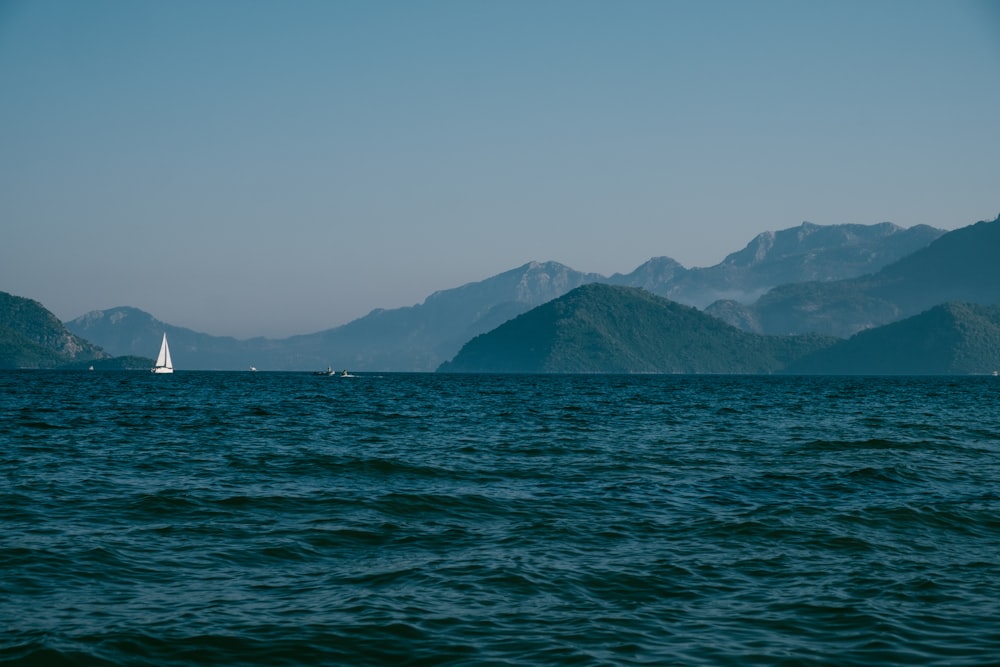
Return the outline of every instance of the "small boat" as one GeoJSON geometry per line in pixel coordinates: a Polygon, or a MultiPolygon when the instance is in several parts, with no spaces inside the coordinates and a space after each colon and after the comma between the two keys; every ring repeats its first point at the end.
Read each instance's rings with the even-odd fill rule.
{"type": "Polygon", "coordinates": [[[352,377],[356,377],[352,374],[348,373],[348,372],[345,368],[340,375],[340,377],[348,378],[352,377]]]}
{"type": "Polygon", "coordinates": [[[150,371],[157,374],[172,373],[174,371],[167,341],[166,335],[164,332],[160,350],[155,365],[150,371]]]}
{"type": "Polygon", "coordinates": [[[254,366],[250,366],[250,369],[248,369],[252,372],[256,372],[257,370],[258,369],[254,366]]]}
{"type": "Polygon", "coordinates": [[[336,374],[332,368],[333,367],[329,367],[324,371],[319,371],[314,373],[315,375],[324,376],[332,376],[336,374]]]}

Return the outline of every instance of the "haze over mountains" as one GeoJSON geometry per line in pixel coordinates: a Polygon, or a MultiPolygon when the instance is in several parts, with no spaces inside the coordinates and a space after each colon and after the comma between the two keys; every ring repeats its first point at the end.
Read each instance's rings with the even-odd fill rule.
{"type": "Polygon", "coordinates": [[[431,371],[454,356],[466,341],[586,283],[598,282],[640,288],[688,305],[703,306],[720,297],[750,299],[775,286],[791,282],[848,278],[875,271],[921,248],[945,233],[925,225],[906,229],[890,224],[821,226],[804,223],[796,228],[760,234],[741,250],[714,267],[688,269],[668,257],[653,258],[628,274],[603,275],[581,272],[554,262],[532,262],[487,279],[430,295],[421,305],[389,310],[378,309],[338,328],[277,340],[263,338],[244,340],[211,336],[166,324],[135,308],[123,307],[89,313],[66,324],[70,330],[116,354],[150,355],[157,349],[162,332],[167,331],[176,363],[191,369],[244,369],[251,365],[268,370],[305,370],[332,366],[376,371],[431,371]]]}

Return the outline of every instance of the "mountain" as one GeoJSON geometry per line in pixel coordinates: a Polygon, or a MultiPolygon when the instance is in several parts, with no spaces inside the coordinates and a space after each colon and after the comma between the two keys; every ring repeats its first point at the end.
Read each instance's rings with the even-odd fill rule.
{"type": "Polygon", "coordinates": [[[492,329],[519,314],[559,296],[580,285],[604,279],[598,274],[579,272],[556,262],[532,262],[485,280],[434,293],[421,304],[392,310],[376,310],[366,316],[334,329],[287,340],[302,356],[297,363],[335,356],[335,365],[372,370],[433,371],[440,363],[454,355],[468,339],[492,329]]]}
{"type": "Polygon", "coordinates": [[[814,374],[877,374],[881,375],[982,374],[1000,369],[1000,307],[966,303],[947,303],[932,308],[915,316],[874,329],[861,332],[849,339],[795,361],[786,370],[791,373],[814,374]]]}
{"type": "Polygon", "coordinates": [[[846,338],[862,330],[890,323],[918,313],[944,302],[965,301],[983,304],[1000,304],[1000,217],[991,222],[981,222],[942,235],[925,247],[869,275],[830,282],[807,282],[784,285],[772,289],[751,305],[722,302],[714,304],[706,311],[730,323],[760,333],[783,334],[814,332],[846,338]]]}
{"type": "Polygon", "coordinates": [[[770,231],[759,234],[743,250],[730,254],[719,264],[711,267],[686,269],[668,258],[654,258],[628,275],[615,274],[608,282],[642,288],[675,301],[701,308],[720,300],[751,303],[772,288],[780,285],[810,281],[833,281],[872,273],[926,246],[946,232],[925,225],[903,228],[888,222],[872,225],[847,224],[823,226],[805,222],[799,226],[775,232],[770,231]]]}
{"type": "MultiPolygon", "coordinates": [[[[361,318],[329,330],[277,340],[258,338],[247,340],[213,336],[165,324],[140,310],[124,307],[89,313],[66,324],[68,328],[116,354],[153,354],[166,330],[178,369],[244,369],[251,365],[270,370],[307,370],[332,366],[373,371],[431,371],[455,355],[464,343],[514,317],[582,285],[595,282],[642,288],[676,301],[700,306],[723,295],[751,301],[756,295],[787,280],[847,278],[877,269],[944,233],[926,226],[903,229],[890,224],[821,226],[804,223],[800,227],[758,235],[744,250],[730,255],[719,266],[702,269],[687,269],[669,257],[652,258],[629,274],[616,274],[608,278],[599,274],[579,272],[556,262],[532,262],[487,279],[434,293],[421,304],[397,309],[378,309],[361,318]]],[[[739,310],[747,306],[735,303],[730,310],[739,310]]]]}
{"type": "Polygon", "coordinates": [[[111,356],[91,343],[73,334],[49,311],[36,301],[0,291],[0,368],[6,369],[23,368],[38,369],[59,367],[72,363],[106,359],[111,356]]]}
{"type": "Polygon", "coordinates": [[[122,307],[88,313],[67,323],[69,329],[101,344],[118,354],[142,354],[157,350],[162,333],[168,333],[175,367],[185,369],[247,369],[251,364],[263,370],[308,370],[332,366],[370,371],[432,371],[444,360],[454,355],[465,341],[517,315],[585,283],[603,279],[600,275],[577,272],[557,262],[532,262],[485,280],[432,294],[420,305],[389,310],[381,309],[334,329],[277,340],[261,338],[245,340],[214,336],[167,324],[136,308],[122,307]]]}
{"type": "Polygon", "coordinates": [[[557,373],[769,373],[781,370],[793,360],[834,343],[833,339],[814,336],[784,337],[754,335],[737,329],[691,307],[673,302],[640,289],[594,283],[583,286],[517,317],[469,341],[452,361],[441,365],[439,372],[557,373]]]}
{"type": "Polygon", "coordinates": [[[246,340],[214,336],[167,324],[141,310],[130,307],[119,307],[107,310],[90,312],[67,323],[67,328],[82,337],[100,342],[103,347],[117,355],[149,356],[157,353],[164,332],[168,335],[173,360],[176,367],[183,370],[245,370],[257,363],[256,359],[274,348],[274,343],[262,338],[246,340]]]}

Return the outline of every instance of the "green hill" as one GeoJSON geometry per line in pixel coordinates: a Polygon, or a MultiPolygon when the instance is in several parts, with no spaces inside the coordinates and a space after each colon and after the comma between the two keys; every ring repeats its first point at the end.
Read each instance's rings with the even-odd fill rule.
{"type": "Polygon", "coordinates": [[[153,360],[136,358],[113,358],[99,347],[73,334],[49,311],[36,301],[0,291],[0,369],[88,368],[92,365],[97,369],[119,369],[150,368],[153,360]]]}
{"type": "Polygon", "coordinates": [[[453,360],[441,365],[439,372],[592,373],[769,373],[779,371],[794,360],[834,343],[835,339],[811,335],[790,337],[762,336],[741,331],[693,308],[669,301],[637,288],[589,284],[534,309],[467,343],[453,360]]]}
{"type": "Polygon", "coordinates": [[[965,303],[950,303],[934,307],[920,314],[892,324],[862,332],[829,348],[820,350],[789,365],[788,372],[807,374],[879,374],[883,375],[980,374],[1000,369],[1000,307],[965,303]]]}

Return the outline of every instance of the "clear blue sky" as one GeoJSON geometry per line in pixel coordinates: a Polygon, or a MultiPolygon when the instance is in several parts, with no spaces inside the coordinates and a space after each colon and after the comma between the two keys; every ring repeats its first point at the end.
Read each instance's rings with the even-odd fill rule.
{"type": "Polygon", "coordinates": [[[992,0],[683,1],[661,0],[254,1],[0,0],[0,290],[38,300],[66,321],[94,309],[133,305],[167,322],[222,336],[283,336],[334,327],[375,309],[414,305],[433,292],[486,278],[532,260],[556,260],[581,271],[628,272],[652,256],[668,255],[688,267],[713,265],[760,233],[810,222],[925,224],[952,230],[1000,214],[1000,3],[992,0]]]}

